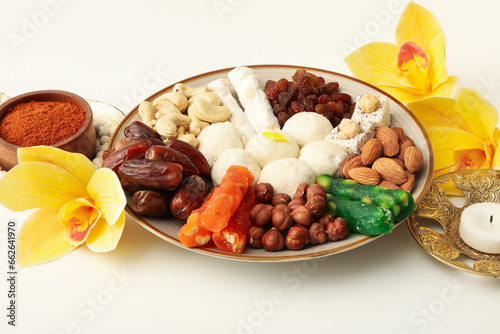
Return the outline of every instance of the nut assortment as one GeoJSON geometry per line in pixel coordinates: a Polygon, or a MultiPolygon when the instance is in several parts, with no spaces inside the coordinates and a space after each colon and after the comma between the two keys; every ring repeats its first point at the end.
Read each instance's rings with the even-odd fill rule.
{"type": "Polygon", "coordinates": [[[366,142],[361,148],[361,154],[353,154],[348,157],[342,165],[340,174],[342,178],[350,178],[362,184],[366,184],[377,185],[392,189],[400,189],[411,192],[415,185],[415,175],[422,167],[424,158],[420,149],[416,147],[414,141],[404,134],[404,130],[400,128],[379,127],[375,133],[375,137],[366,142]]]}
{"type": "Polygon", "coordinates": [[[348,230],[346,222],[335,218],[330,214],[326,212],[326,200],[327,196],[324,188],[317,184],[300,184],[293,198],[286,194],[278,193],[271,197],[268,195],[274,192],[272,185],[268,183],[259,183],[255,188],[255,197],[260,203],[256,205],[250,210],[249,217],[251,224],[248,237],[248,243],[254,248],[263,248],[269,251],[277,251],[285,248],[291,250],[299,250],[309,245],[322,244],[328,240],[335,241],[344,239],[347,235],[348,230]]]}

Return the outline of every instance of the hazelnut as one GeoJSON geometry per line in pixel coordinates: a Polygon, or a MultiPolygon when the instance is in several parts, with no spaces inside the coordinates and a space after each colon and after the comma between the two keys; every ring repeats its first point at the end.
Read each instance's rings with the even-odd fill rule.
{"type": "Polygon", "coordinates": [[[274,189],[272,185],[269,183],[261,183],[257,184],[254,191],[255,191],[255,196],[257,201],[261,203],[267,204],[271,203],[272,198],[274,193],[274,189]]]}
{"type": "Polygon", "coordinates": [[[312,245],[325,243],[327,241],[327,237],[325,229],[320,223],[316,222],[313,222],[309,228],[309,243],[312,245]]]}
{"type": "Polygon", "coordinates": [[[261,227],[265,226],[271,222],[272,214],[272,212],[266,204],[257,204],[250,210],[249,215],[250,220],[252,225],[261,227]]]}
{"type": "Polygon", "coordinates": [[[261,227],[255,226],[251,226],[248,233],[248,242],[252,247],[257,248],[262,248],[263,246],[262,242],[262,238],[266,231],[261,227]]]}
{"type": "Polygon", "coordinates": [[[262,244],[265,249],[269,251],[277,251],[283,249],[285,245],[284,237],[282,235],[277,229],[273,228],[272,228],[264,234],[262,238],[262,244]]]}
{"type": "Polygon", "coordinates": [[[272,201],[271,204],[275,206],[279,204],[280,204],[289,205],[287,204],[291,201],[291,197],[288,194],[284,193],[278,193],[272,197],[272,201]]]}
{"type": "Polygon", "coordinates": [[[348,227],[346,222],[344,218],[338,217],[333,222],[329,222],[326,226],[326,233],[329,239],[333,241],[341,240],[345,238],[347,236],[348,232],[348,227]]]}
{"type": "Polygon", "coordinates": [[[307,192],[309,185],[310,184],[304,183],[303,183],[298,186],[293,198],[295,199],[297,198],[301,198],[305,201],[307,200],[306,195],[307,197],[307,192]]]}
{"type": "Polygon", "coordinates": [[[335,218],[332,214],[328,213],[325,213],[319,220],[318,222],[325,228],[326,228],[326,226],[329,222],[333,222],[335,219],[335,218]]]}
{"type": "Polygon", "coordinates": [[[359,124],[349,119],[344,119],[342,123],[338,126],[338,137],[341,139],[350,139],[355,137],[361,132],[361,128],[359,124]]]}
{"type": "Polygon", "coordinates": [[[285,241],[287,248],[291,250],[299,250],[305,247],[309,241],[309,232],[305,227],[298,225],[290,228],[287,234],[285,241]]]}
{"type": "Polygon", "coordinates": [[[296,208],[296,207],[301,205],[305,205],[307,203],[301,198],[293,198],[288,205],[288,207],[292,210],[296,208]]]}
{"type": "Polygon", "coordinates": [[[291,212],[291,216],[294,222],[307,228],[310,226],[313,220],[313,214],[311,209],[305,205],[302,205],[297,207],[291,212]]]}
{"type": "Polygon", "coordinates": [[[293,225],[293,221],[291,216],[289,212],[283,209],[277,209],[273,210],[272,215],[272,224],[278,231],[282,232],[287,230],[293,225]]]}
{"type": "Polygon", "coordinates": [[[370,94],[364,94],[359,100],[359,107],[363,112],[367,113],[371,113],[378,109],[380,107],[381,103],[378,97],[374,96],[370,94]]]}
{"type": "Polygon", "coordinates": [[[273,213],[276,210],[283,210],[289,213],[293,212],[292,211],[287,205],[283,204],[280,204],[276,205],[273,209],[273,213]]]}
{"type": "Polygon", "coordinates": [[[308,198],[307,202],[306,202],[305,206],[311,209],[313,217],[317,219],[323,216],[325,212],[326,208],[326,201],[324,197],[318,195],[314,195],[314,196],[308,198]]]}
{"type": "Polygon", "coordinates": [[[311,184],[307,190],[307,198],[309,198],[313,196],[320,196],[324,198],[325,200],[327,199],[327,195],[325,190],[324,187],[319,184],[311,184]]]}

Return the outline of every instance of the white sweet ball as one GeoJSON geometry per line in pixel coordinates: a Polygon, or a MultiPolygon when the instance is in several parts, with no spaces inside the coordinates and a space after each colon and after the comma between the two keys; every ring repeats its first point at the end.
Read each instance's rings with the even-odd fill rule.
{"type": "Polygon", "coordinates": [[[342,164],[348,155],[344,150],[337,145],[331,142],[323,140],[319,140],[305,144],[300,151],[299,159],[309,165],[316,175],[317,176],[321,174],[337,175],[339,172],[342,164]]]}
{"type": "Polygon", "coordinates": [[[272,184],[275,193],[285,193],[293,197],[299,185],[303,183],[313,184],[315,181],[315,175],[312,169],[304,162],[296,158],[285,158],[276,160],[266,165],[261,171],[258,183],[268,183],[272,184]]]}
{"type": "Polygon", "coordinates": [[[289,119],[286,122],[283,127],[283,131],[290,133],[295,139],[300,148],[301,147],[310,142],[322,140],[333,130],[333,126],[327,118],[320,114],[313,112],[301,112],[294,115],[289,119]]]}
{"type": "Polygon", "coordinates": [[[244,149],[240,148],[232,148],[234,149],[229,149],[220,154],[212,167],[211,171],[211,175],[214,185],[219,185],[223,177],[226,173],[228,168],[233,165],[237,165],[247,167],[249,171],[253,173],[255,179],[254,184],[256,183],[260,175],[261,169],[257,161],[253,155],[249,152],[244,149]]]}
{"type": "Polygon", "coordinates": [[[268,164],[273,161],[284,158],[297,158],[299,153],[299,147],[291,134],[281,130],[266,130],[252,137],[248,142],[245,149],[254,155],[262,169],[268,164]],[[274,140],[265,135],[266,132],[275,132],[284,136],[288,140],[274,140]]]}
{"type": "Polygon", "coordinates": [[[213,165],[221,153],[232,148],[244,148],[237,129],[231,122],[222,122],[220,123],[214,123],[203,129],[197,138],[199,141],[198,149],[206,158],[210,166],[214,166],[213,165]]]}

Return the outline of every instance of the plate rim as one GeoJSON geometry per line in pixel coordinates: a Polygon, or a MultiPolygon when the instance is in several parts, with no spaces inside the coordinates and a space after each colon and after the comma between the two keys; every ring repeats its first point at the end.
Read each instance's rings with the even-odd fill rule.
{"type": "MultiPolygon", "coordinates": [[[[428,176],[424,183],[422,191],[418,197],[414,199],[416,208],[419,205],[427,193],[432,182],[434,159],[432,145],[429,137],[423,126],[414,114],[402,103],[394,97],[381,89],[361,80],[351,76],[337,72],[308,66],[283,64],[255,64],[253,65],[241,65],[222,68],[194,75],[184,79],[179,80],[157,91],[151,95],[143,99],[143,101],[152,101],[157,97],[171,90],[178,83],[184,83],[202,79],[209,76],[225,74],[236,67],[248,67],[253,69],[280,68],[291,70],[303,69],[308,71],[341,77],[344,79],[349,80],[368,87],[388,97],[392,102],[397,104],[401,108],[410,116],[419,129],[425,139],[425,143],[429,150],[428,176]]],[[[164,240],[177,246],[194,252],[215,257],[239,261],[258,262],[285,262],[312,259],[340,253],[353,249],[375,240],[385,235],[365,236],[361,239],[347,245],[334,249],[330,249],[311,253],[280,256],[278,251],[276,256],[270,257],[262,257],[245,254],[232,254],[209,248],[192,248],[185,246],[178,240],[160,231],[153,226],[144,221],[141,217],[131,210],[128,204],[125,208],[126,212],[138,223],[147,230],[164,240]]],[[[109,144],[113,145],[120,134],[121,129],[128,120],[137,114],[139,105],[139,103],[129,111],[117,126],[116,129],[112,135],[109,144]]],[[[406,219],[393,226],[395,228],[403,224],[408,219],[406,219]]]]}

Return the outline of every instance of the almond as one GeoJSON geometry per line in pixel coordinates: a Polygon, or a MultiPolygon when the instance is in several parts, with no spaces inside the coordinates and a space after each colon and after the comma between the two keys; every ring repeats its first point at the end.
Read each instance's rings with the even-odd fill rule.
{"type": "Polygon", "coordinates": [[[414,189],[415,183],[415,175],[411,173],[408,172],[407,174],[408,180],[404,183],[402,184],[400,188],[405,191],[410,192],[414,189]]]}
{"type": "Polygon", "coordinates": [[[384,156],[388,157],[392,157],[396,155],[399,151],[399,140],[398,135],[395,131],[388,127],[379,127],[375,134],[375,138],[379,140],[383,146],[383,152],[384,156]]]}
{"type": "Polygon", "coordinates": [[[366,185],[378,185],[380,182],[381,178],[379,173],[375,170],[371,168],[367,167],[356,167],[358,168],[354,168],[349,171],[350,178],[351,178],[361,184],[366,185]]]}
{"type": "Polygon", "coordinates": [[[404,160],[404,154],[407,148],[411,146],[415,146],[414,141],[410,139],[405,141],[400,144],[400,148],[399,152],[397,156],[398,159],[403,160],[404,160]]]}
{"type": "Polygon", "coordinates": [[[363,165],[367,166],[373,164],[374,161],[381,157],[381,156],[383,152],[383,146],[381,142],[377,139],[376,138],[372,138],[362,146],[363,149],[361,154],[361,158],[363,165]]]}
{"type": "Polygon", "coordinates": [[[384,180],[390,181],[398,185],[404,184],[407,180],[407,176],[405,171],[397,162],[390,158],[383,157],[376,160],[372,166],[373,169],[379,172],[379,173],[384,180]]]}
{"type": "Polygon", "coordinates": [[[340,174],[341,178],[350,178],[349,173],[350,170],[354,168],[361,167],[363,166],[360,155],[352,154],[342,163],[340,174]]]}
{"type": "Polygon", "coordinates": [[[404,162],[402,162],[404,161],[397,158],[390,158],[394,161],[400,165],[403,170],[406,170],[406,166],[404,162]]]}
{"type": "Polygon", "coordinates": [[[406,149],[404,156],[404,162],[406,166],[406,167],[410,173],[414,173],[420,170],[423,164],[423,162],[424,158],[422,153],[421,150],[414,146],[411,146],[406,149]]]}
{"type": "Polygon", "coordinates": [[[406,135],[402,133],[400,135],[398,132],[398,141],[400,145],[404,142],[409,140],[413,140],[411,138],[406,135]]]}
{"type": "Polygon", "coordinates": [[[389,189],[400,189],[400,187],[392,182],[391,181],[383,180],[379,183],[379,185],[377,186],[383,187],[389,189]]]}
{"type": "Polygon", "coordinates": [[[397,133],[399,137],[400,134],[404,134],[404,129],[400,127],[395,127],[391,129],[395,132],[396,132],[396,135],[397,133]]]}

